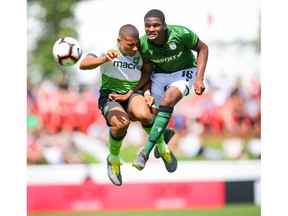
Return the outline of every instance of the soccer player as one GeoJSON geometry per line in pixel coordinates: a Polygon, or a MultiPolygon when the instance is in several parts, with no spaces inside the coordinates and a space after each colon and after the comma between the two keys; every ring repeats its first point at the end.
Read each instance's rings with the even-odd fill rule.
{"type": "MultiPolygon", "coordinates": [[[[145,31],[146,33],[140,40],[140,47],[139,51],[143,59],[143,73],[151,74],[153,70],[154,72],[151,77],[152,83],[151,91],[156,100],[155,107],[158,113],[148,139],[143,150],[140,153],[138,157],[133,163],[136,168],[140,170],[144,168],[150,153],[156,142],[167,126],[173,112],[174,107],[184,96],[188,95],[193,85],[196,94],[200,95],[204,92],[205,88],[203,81],[206,66],[208,58],[208,48],[206,44],[200,40],[198,36],[192,31],[184,26],[176,25],[168,25],[165,21],[165,16],[161,10],[153,9],[148,12],[144,18],[145,31]],[[198,53],[196,58],[192,50],[198,53]]],[[[161,156],[169,172],[174,172],[177,168],[177,161],[170,148],[160,149],[156,146],[154,152],[155,158],[161,156]]]]}
{"type": "MultiPolygon", "coordinates": [[[[158,113],[148,139],[143,149],[140,153],[137,159],[133,162],[133,166],[140,170],[144,168],[150,153],[154,146],[157,140],[165,130],[173,112],[175,106],[184,96],[188,95],[193,86],[196,95],[200,95],[205,91],[205,86],[203,82],[205,70],[208,58],[208,46],[191,30],[183,26],[177,25],[170,25],[166,24],[163,12],[157,9],[152,9],[145,15],[144,20],[145,30],[146,34],[140,38],[140,46],[139,51],[143,59],[142,77],[138,85],[132,90],[127,93],[129,95],[146,83],[150,76],[152,81],[151,94],[156,100],[154,106],[157,110],[156,113],[158,113]],[[197,56],[193,54],[192,50],[196,52],[197,56]]],[[[161,157],[165,165],[168,172],[174,172],[177,168],[177,161],[170,148],[161,148],[157,145],[154,150],[154,154],[156,158],[161,157]]]]}
{"type": "MultiPolygon", "coordinates": [[[[119,31],[119,36],[117,39],[117,43],[109,47],[96,47],[92,49],[82,61],[80,64],[80,70],[93,69],[100,66],[100,72],[102,80],[98,102],[99,109],[102,111],[102,114],[106,120],[107,124],[110,128],[109,135],[109,149],[110,153],[107,158],[107,168],[108,176],[112,183],[118,186],[122,185],[122,178],[120,168],[121,163],[119,155],[123,140],[127,132],[130,121],[140,121],[145,131],[149,134],[155,118],[151,113],[149,107],[155,102],[154,98],[146,94],[144,99],[141,89],[128,96],[128,100],[123,102],[110,99],[109,94],[125,95],[129,90],[134,88],[138,83],[141,77],[141,69],[143,62],[138,50],[139,42],[139,33],[136,27],[130,24],[126,24],[121,27],[119,31]]],[[[157,140],[157,144],[166,145],[164,142],[164,135],[157,140]]],[[[166,136],[166,141],[168,142],[170,138],[166,136]]]]}

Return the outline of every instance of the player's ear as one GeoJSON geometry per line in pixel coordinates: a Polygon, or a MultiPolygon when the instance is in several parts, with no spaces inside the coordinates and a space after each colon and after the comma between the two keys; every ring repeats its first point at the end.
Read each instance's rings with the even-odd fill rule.
{"type": "Polygon", "coordinates": [[[117,42],[120,43],[122,40],[119,38],[117,38],[117,42]]]}
{"type": "Polygon", "coordinates": [[[162,29],[166,30],[167,26],[166,28],[166,22],[164,22],[163,26],[164,28],[162,29]]]}

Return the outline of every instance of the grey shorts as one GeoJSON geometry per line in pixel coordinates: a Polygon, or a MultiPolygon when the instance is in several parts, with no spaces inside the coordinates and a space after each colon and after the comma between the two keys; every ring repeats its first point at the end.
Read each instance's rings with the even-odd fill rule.
{"type": "Polygon", "coordinates": [[[143,95],[143,91],[139,90],[131,95],[129,99],[126,101],[125,102],[111,101],[108,98],[109,94],[113,93],[115,94],[119,94],[119,93],[111,91],[112,90],[100,90],[100,95],[98,101],[98,107],[101,111],[106,121],[106,123],[110,128],[111,126],[107,119],[107,115],[110,110],[115,107],[121,107],[125,110],[129,117],[130,117],[128,110],[128,108],[133,97],[137,95],[143,95]]]}

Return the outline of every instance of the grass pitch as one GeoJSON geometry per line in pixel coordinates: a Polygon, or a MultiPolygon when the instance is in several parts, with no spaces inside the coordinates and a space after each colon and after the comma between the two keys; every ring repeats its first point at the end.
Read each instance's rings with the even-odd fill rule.
{"type": "Polygon", "coordinates": [[[92,212],[87,213],[83,212],[67,213],[35,213],[27,214],[27,216],[136,216],[134,215],[141,216],[197,216],[245,216],[261,216],[261,208],[252,204],[236,204],[234,205],[226,205],[225,207],[217,209],[197,209],[173,210],[167,211],[169,210],[141,211],[130,211],[120,212],[116,211],[112,212],[96,212],[92,213],[92,212]]]}

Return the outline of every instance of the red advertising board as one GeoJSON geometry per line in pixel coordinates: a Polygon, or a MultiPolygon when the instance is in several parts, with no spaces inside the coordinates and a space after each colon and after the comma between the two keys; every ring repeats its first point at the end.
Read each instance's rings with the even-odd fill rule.
{"type": "Polygon", "coordinates": [[[168,209],[191,208],[209,208],[220,207],[225,204],[225,183],[221,181],[181,182],[171,182],[143,183],[132,183],[124,184],[119,187],[112,184],[97,184],[89,179],[80,184],[68,185],[28,185],[27,192],[27,204],[28,212],[39,212],[43,211],[47,212],[60,211],[96,211],[119,210],[148,209],[168,209]]]}

